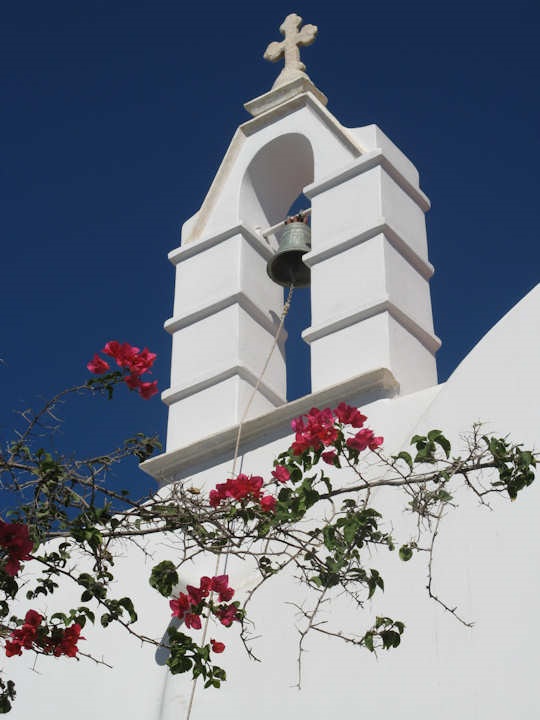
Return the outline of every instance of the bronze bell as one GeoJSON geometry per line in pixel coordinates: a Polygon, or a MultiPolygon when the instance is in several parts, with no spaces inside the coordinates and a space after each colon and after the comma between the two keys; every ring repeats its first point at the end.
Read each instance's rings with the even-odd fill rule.
{"type": "Polygon", "coordinates": [[[276,253],[269,261],[267,265],[267,272],[270,278],[278,284],[287,287],[292,284],[296,287],[306,287],[310,285],[310,269],[302,261],[302,256],[311,250],[311,233],[310,226],[303,222],[294,221],[285,225],[276,253]]]}

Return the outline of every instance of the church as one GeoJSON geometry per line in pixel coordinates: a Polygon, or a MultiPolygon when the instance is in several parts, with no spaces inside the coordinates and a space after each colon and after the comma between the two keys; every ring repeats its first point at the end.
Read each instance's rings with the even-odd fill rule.
{"type": "MultiPolygon", "coordinates": [[[[175,271],[174,311],[165,328],[172,338],[171,380],[161,399],[169,407],[166,451],[141,465],[164,489],[180,483],[206,493],[235,472],[269,474],[274,458],[292,442],[291,421],[315,408],[336,407],[341,401],[361,409],[391,455],[408,446],[411,436],[442,428],[458,454],[474,423],[533,447],[538,436],[540,341],[531,332],[540,317],[540,287],[536,287],[490,330],[443,385],[437,382],[436,354],[441,342],[434,333],[429,282],[434,270],[429,260],[425,215],[430,206],[414,165],[376,125],[347,128],[327,109],[327,98],[307,75],[299,49],[315,40],[317,29],[293,13],[281,25],[282,41],[270,43],[264,57],[285,63],[271,90],[244,104],[250,118],[238,127],[199,211],[183,224],[180,246],[168,254],[175,271]],[[311,394],[288,402],[287,375],[295,358],[286,361],[284,321],[296,284],[309,286],[312,322],[301,334],[310,351],[311,394]],[[287,217],[303,196],[303,214],[287,217]]],[[[228,648],[221,661],[228,678],[220,689],[202,689],[186,674],[171,676],[164,653],[139,644],[120,629],[96,635],[94,643],[114,670],[87,661],[47,663],[28,673],[29,657],[14,660],[18,696],[13,717],[56,719],[209,720],[217,715],[238,720],[303,719],[373,715],[384,720],[530,718],[540,715],[540,701],[535,691],[535,646],[540,638],[535,613],[540,587],[540,554],[536,510],[538,488],[534,485],[513,504],[497,497],[489,509],[467,499],[444,518],[432,578],[438,594],[468,622],[461,622],[428,597],[426,561],[420,554],[403,563],[394,553],[384,558],[385,592],[366,603],[362,614],[342,600],[324,607],[323,620],[328,626],[360,632],[375,615],[399,616],[407,628],[400,648],[375,654],[316,632],[305,641],[299,671],[298,616],[303,600],[290,577],[269,585],[255,603],[253,645],[259,663],[248,656],[236,632],[223,633],[228,648]]],[[[121,570],[141,610],[140,616],[157,638],[165,635],[170,617],[167,603],[147,585],[147,569],[126,551],[121,570]]],[[[233,562],[214,571],[215,557],[179,570],[182,584],[197,584],[199,576],[229,572],[240,598],[257,582],[253,571],[233,562]]],[[[392,519],[392,531],[406,538],[410,523],[393,499],[382,498],[392,519]]],[[[159,553],[168,558],[165,540],[159,553]]]]}

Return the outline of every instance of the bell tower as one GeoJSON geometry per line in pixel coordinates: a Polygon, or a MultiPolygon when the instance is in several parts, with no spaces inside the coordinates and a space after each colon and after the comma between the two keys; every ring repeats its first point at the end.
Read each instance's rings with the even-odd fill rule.
{"type": "Polygon", "coordinates": [[[310,80],[300,59],[299,47],[313,42],[318,28],[302,24],[298,15],[289,15],[281,26],[283,41],[270,43],[264,57],[273,61],[284,57],[284,68],[270,91],[244,105],[252,117],[238,128],[200,210],[182,226],[181,246],[168,255],[177,270],[173,317],[164,324],[173,342],[171,386],[162,396],[169,409],[167,451],[177,450],[238,424],[248,401],[256,388],[248,419],[271,412],[286,403],[285,335],[282,331],[263,379],[258,377],[274,340],[283,308],[283,289],[267,275],[267,265],[275,256],[278,238],[267,230],[283,222],[292,203],[302,192],[311,202],[311,251],[302,250],[301,259],[310,270],[312,322],[301,336],[310,345],[313,401],[321,391],[341,385],[363,389],[373,397],[392,397],[436,385],[435,353],[441,343],[433,333],[429,283],[433,270],[428,258],[424,215],[430,204],[419,185],[418,171],[376,125],[346,129],[326,108],[327,98],[310,80]]]}

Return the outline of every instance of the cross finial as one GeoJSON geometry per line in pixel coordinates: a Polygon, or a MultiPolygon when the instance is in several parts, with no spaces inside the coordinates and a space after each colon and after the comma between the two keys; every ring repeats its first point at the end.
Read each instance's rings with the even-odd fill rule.
{"type": "Polygon", "coordinates": [[[308,77],[304,72],[306,66],[300,61],[299,45],[307,46],[313,43],[316,37],[318,29],[315,25],[305,25],[299,30],[302,21],[301,17],[293,13],[287,16],[280,27],[280,31],[284,38],[281,42],[273,42],[269,44],[264,54],[264,58],[272,62],[279,60],[281,56],[284,56],[285,65],[282,71],[274,83],[273,88],[283,85],[299,77],[308,77]]]}

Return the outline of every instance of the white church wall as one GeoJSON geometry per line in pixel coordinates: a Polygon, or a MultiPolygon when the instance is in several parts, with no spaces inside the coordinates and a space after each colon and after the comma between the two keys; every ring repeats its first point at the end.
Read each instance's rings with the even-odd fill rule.
{"type": "MultiPolygon", "coordinates": [[[[333,601],[324,615],[328,629],[351,626],[360,629],[374,613],[402,617],[408,628],[401,648],[376,658],[359,649],[341,644],[338,639],[311,637],[303,660],[303,692],[293,688],[298,672],[294,609],[281,602],[298,600],[293,581],[279,583],[252,609],[261,638],[256,644],[265,664],[252,663],[241,659],[242,648],[234,648],[234,668],[230,667],[230,676],[240,675],[242,683],[231,682],[219,698],[220,712],[248,718],[253,709],[246,701],[246,687],[250,697],[257,697],[257,717],[270,718],[277,713],[286,718],[324,717],[330,714],[376,714],[383,718],[435,717],[444,720],[462,716],[474,720],[511,717],[536,717],[540,710],[535,681],[538,632],[534,618],[540,586],[540,551],[536,535],[539,488],[532,486],[514,504],[497,497],[493,511],[480,507],[476,499],[458,492],[458,508],[444,520],[437,543],[433,572],[434,591],[467,619],[475,622],[474,628],[466,628],[426,596],[426,558],[418,552],[409,563],[401,563],[393,553],[371,555],[371,565],[385,568],[386,589],[384,595],[367,604],[364,612],[354,614],[342,601],[333,601]]],[[[449,431],[458,449],[460,436],[476,419],[485,418],[488,430],[510,431],[514,437],[534,446],[538,425],[538,391],[534,379],[540,363],[540,346],[530,338],[540,312],[539,286],[484,338],[445,385],[402,398],[385,399],[363,406],[371,425],[386,436],[385,446],[390,452],[405,443],[416,430],[423,432],[435,426],[449,431]],[[405,422],[399,420],[400,409],[405,409],[405,422]],[[516,347],[528,348],[516,357],[516,347]]],[[[396,536],[406,541],[413,533],[411,518],[401,511],[395,491],[376,494],[372,504],[387,511],[396,536]]],[[[169,720],[178,704],[186,703],[189,690],[180,677],[168,680],[162,720],[169,720]]],[[[283,444],[278,440],[244,455],[242,470],[256,473],[283,444]]],[[[209,718],[215,711],[215,699],[200,692],[194,705],[193,720],[209,718]]]]}

